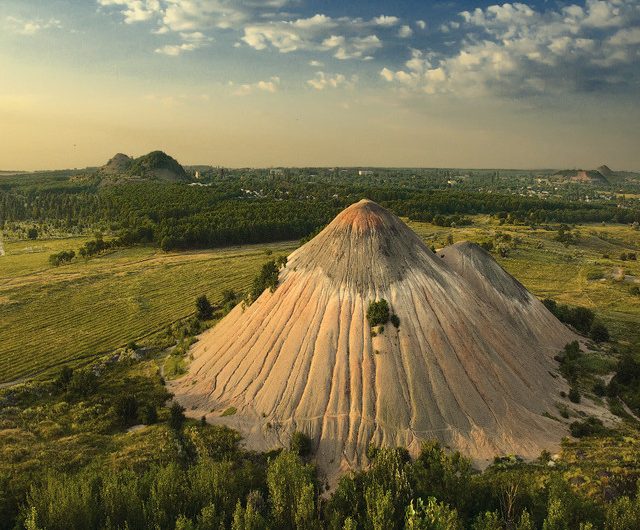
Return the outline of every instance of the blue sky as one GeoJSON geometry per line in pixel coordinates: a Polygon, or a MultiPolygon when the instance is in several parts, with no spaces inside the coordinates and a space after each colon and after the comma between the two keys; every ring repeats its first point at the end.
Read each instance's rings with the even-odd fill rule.
{"type": "Polygon", "coordinates": [[[640,2],[621,0],[547,1],[497,4],[485,2],[250,0],[3,0],[0,4],[0,116],[17,147],[0,155],[0,166],[66,165],[87,163],[113,149],[135,151],[161,144],[189,161],[234,165],[345,164],[481,166],[587,166],[599,161],[638,169],[640,83],[640,2]],[[51,143],[54,157],[29,150],[35,139],[44,143],[55,129],[58,133],[51,143]],[[87,134],[95,140],[89,146],[82,141],[87,134]],[[193,125],[197,123],[202,137],[194,136],[193,125]],[[229,135],[220,134],[221,122],[229,135]]]}

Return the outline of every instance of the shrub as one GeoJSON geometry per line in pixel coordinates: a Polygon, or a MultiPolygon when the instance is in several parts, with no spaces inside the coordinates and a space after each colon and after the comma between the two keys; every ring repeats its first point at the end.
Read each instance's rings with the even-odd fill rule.
{"type": "Polygon", "coordinates": [[[371,302],[369,305],[367,312],[367,319],[371,327],[373,327],[384,324],[388,321],[390,316],[388,302],[384,299],[380,299],[382,300],[371,302]]]}
{"type": "Polygon", "coordinates": [[[125,394],[117,397],[114,407],[116,415],[120,423],[125,427],[127,427],[136,423],[138,418],[138,402],[134,395],[125,394]]]}
{"type": "Polygon", "coordinates": [[[38,237],[38,232],[37,228],[33,227],[29,229],[27,233],[27,237],[31,240],[36,240],[38,237]]]}
{"type": "Polygon", "coordinates": [[[168,423],[171,429],[175,431],[180,431],[186,419],[184,413],[185,409],[179,403],[174,401],[171,406],[169,410],[169,418],[168,423]]]}
{"type": "Polygon", "coordinates": [[[579,360],[581,353],[578,341],[574,341],[566,345],[562,352],[555,356],[555,360],[560,363],[560,371],[564,378],[570,383],[575,383],[580,375],[581,367],[579,360]]]}
{"type": "Polygon", "coordinates": [[[488,240],[480,242],[480,245],[483,249],[489,252],[493,250],[494,246],[493,241],[489,240],[488,240]]]}
{"type": "Polygon", "coordinates": [[[587,272],[586,278],[591,281],[598,280],[604,278],[604,272],[601,270],[595,269],[597,270],[592,270],[587,272]]]}
{"type": "Polygon", "coordinates": [[[606,430],[601,420],[593,417],[590,417],[583,421],[577,421],[570,424],[570,431],[573,437],[580,438],[586,436],[590,436],[604,433],[606,430]]]}
{"type": "Polygon", "coordinates": [[[196,299],[196,310],[197,318],[201,320],[207,320],[213,317],[213,307],[206,296],[207,295],[202,295],[196,299]]]}
{"type": "Polygon", "coordinates": [[[254,279],[251,290],[248,296],[248,303],[251,304],[268,288],[272,292],[274,292],[278,285],[280,268],[286,266],[287,260],[287,256],[282,256],[270,261],[263,265],[261,271],[258,276],[254,279]]]}
{"type": "Polygon", "coordinates": [[[557,318],[562,322],[570,325],[582,333],[585,334],[589,332],[594,321],[595,317],[595,313],[590,309],[582,307],[575,307],[559,304],[551,299],[544,299],[542,301],[546,308],[557,318]]]}
{"type": "Polygon", "coordinates": [[[80,370],[74,371],[68,386],[69,393],[76,396],[85,398],[94,393],[98,385],[97,377],[92,371],[87,369],[88,370],[80,370]]]}
{"type": "Polygon", "coordinates": [[[640,287],[638,286],[632,286],[630,290],[630,294],[636,296],[640,295],[640,287]]]}
{"type": "Polygon", "coordinates": [[[400,320],[398,316],[395,313],[390,316],[390,320],[394,327],[399,328],[400,324],[400,320]]]}
{"type": "Polygon", "coordinates": [[[143,408],[141,414],[141,420],[143,424],[148,425],[152,425],[158,422],[158,415],[156,406],[152,404],[146,404],[143,408]]]}
{"type": "Polygon", "coordinates": [[[598,380],[593,386],[593,390],[594,394],[600,397],[601,397],[605,396],[607,392],[607,388],[603,381],[602,380],[598,380]]]}
{"type": "Polygon", "coordinates": [[[224,314],[229,313],[238,302],[240,297],[235,291],[231,289],[223,290],[222,297],[223,295],[222,304],[222,310],[224,314]]]}
{"type": "Polygon", "coordinates": [[[597,321],[593,323],[590,332],[590,338],[596,342],[599,343],[608,341],[610,338],[609,332],[606,326],[600,322],[597,321]]]}
{"type": "Polygon", "coordinates": [[[76,253],[72,250],[67,251],[62,251],[58,253],[49,256],[49,263],[54,266],[59,266],[65,263],[67,263],[74,259],[76,253]]]}
{"type": "Polygon", "coordinates": [[[309,456],[312,452],[312,442],[311,438],[302,432],[296,431],[291,435],[290,446],[290,450],[294,453],[301,457],[305,457],[309,456]]]}
{"type": "Polygon", "coordinates": [[[574,403],[580,403],[581,399],[581,397],[580,393],[578,389],[574,387],[572,387],[569,392],[568,395],[570,401],[574,403]]]}
{"type": "Polygon", "coordinates": [[[232,416],[236,414],[237,412],[237,408],[235,407],[229,407],[222,412],[221,416],[223,417],[232,416]]]}
{"type": "Polygon", "coordinates": [[[62,390],[67,390],[73,376],[73,369],[65,365],[60,371],[55,381],[56,386],[57,386],[62,390]]]}

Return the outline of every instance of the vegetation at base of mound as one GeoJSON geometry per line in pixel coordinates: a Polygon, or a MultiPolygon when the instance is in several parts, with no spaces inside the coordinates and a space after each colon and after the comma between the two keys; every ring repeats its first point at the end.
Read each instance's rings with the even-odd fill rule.
{"type": "Polygon", "coordinates": [[[562,322],[568,324],[584,335],[599,343],[608,341],[610,337],[607,327],[601,322],[596,320],[594,311],[583,307],[572,307],[565,305],[560,305],[551,299],[544,299],[542,302],[552,314],[562,322]]]}
{"type": "Polygon", "coordinates": [[[608,396],[612,398],[620,398],[638,415],[640,415],[640,352],[632,350],[623,353],[616,369],[614,377],[611,380],[606,390],[608,396]]]}
{"type": "Polygon", "coordinates": [[[182,407],[168,401],[158,370],[159,357],[138,360],[133,356],[114,363],[105,358],[88,368],[97,377],[84,394],[71,389],[76,372],[62,371],[54,379],[22,385],[0,392],[0,527],[63,529],[144,528],[306,528],[326,529],[363,528],[397,529],[406,528],[577,528],[588,522],[595,528],[636,528],[640,521],[640,499],[637,495],[637,482],[640,477],[640,437],[631,426],[589,434],[578,440],[564,443],[560,456],[543,453],[538,461],[526,463],[512,456],[499,457],[484,473],[475,471],[468,460],[441,447],[437,442],[425,442],[415,460],[402,448],[369,447],[368,454],[373,462],[368,469],[344,475],[330,492],[310,461],[315,445],[302,433],[293,434],[290,449],[261,454],[245,451],[236,431],[184,418],[182,407]],[[126,428],[139,422],[149,424],[128,432],[126,428]],[[156,411],[152,421],[145,421],[148,409],[156,411]]]}
{"type": "Polygon", "coordinates": [[[271,260],[263,264],[259,274],[255,277],[250,290],[246,298],[247,305],[251,305],[267,288],[270,292],[274,292],[278,285],[279,281],[279,273],[282,268],[286,266],[287,260],[287,256],[280,256],[274,260],[271,260]]]}

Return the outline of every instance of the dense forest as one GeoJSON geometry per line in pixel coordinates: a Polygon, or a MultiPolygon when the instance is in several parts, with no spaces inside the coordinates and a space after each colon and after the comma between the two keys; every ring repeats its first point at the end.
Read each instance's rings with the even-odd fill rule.
{"type": "Polygon", "coordinates": [[[468,176],[452,182],[449,172],[436,170],[413,173],[401,170],[362,176],[327,171],[317,174],[302,170],[298,173],[270,175],[256,170],[228,170],[196,185],[140,182],[114,186],[101,186],[98,177],[52,173],[36,178],[32,175],[0,178],[0,226],[18,222],[46,223],[58,229],[85,229],[101,227],[119,237],[122,244],[152,243],[166,250],[208,247],[298,239],[322,227],[344,207],[364,197],[376,201],[399,215],[415,220],[435,222],[440,225],[463,224],[470,222],[464,215],[490,214],[506,221],[527,224],[603,222],[626,223],[640,222],[640,206],[636,201],[612,200],[610,196],[596,200],[576,200],[576,195],[584,199],[586,191],[580,187],[572,187],[551,195],[535,194],[525,186],[514,189],[502,187],[496,176],[468,176]]]}

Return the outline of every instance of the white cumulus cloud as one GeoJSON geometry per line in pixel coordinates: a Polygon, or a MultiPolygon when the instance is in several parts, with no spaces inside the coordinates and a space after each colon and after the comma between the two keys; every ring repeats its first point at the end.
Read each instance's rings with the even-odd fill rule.
{"type": "Polygon", "coordinates": [[[274,93],[278,91],[280,84],[280,79],[278,76],[274,76],[267,80],[261,80],[254,83],[250,83],[237,85],[231,83],[231,87],[235,87],[232,94],[236,96],[247,96],[257,92],[261,92],[274,93]]]}
{"type": "Polygon", "coordinates": [[[344,74],[328,74],[322,71],[317,71],[313,79],[308,80],[307,84],[313,88],[320,91],[330,88],[349,87],[353,87],[357,82],[357,76],[353,76],[348,79],[344,74]]]}
{"type": "MultiPolygon", "coordinates": [[[[459,39],[456,51],[448,54],[413,50],[411,57],[401,69],[386,67],[379,72],[386,81],[432,94],[444,92],[473,95],[482,94],[514,96],[555,93],[587,92],[615,86],[640,89],[640,16],[640,3],[617,0],[587,0],[583,7],[574,5],[541,11],[522,3],[509,3],[460,12],[461,30],[465,32],[459,39]]],[[[442,31],[458,30],[459,23],[452,21],[442,25],[442,31]]]]}

